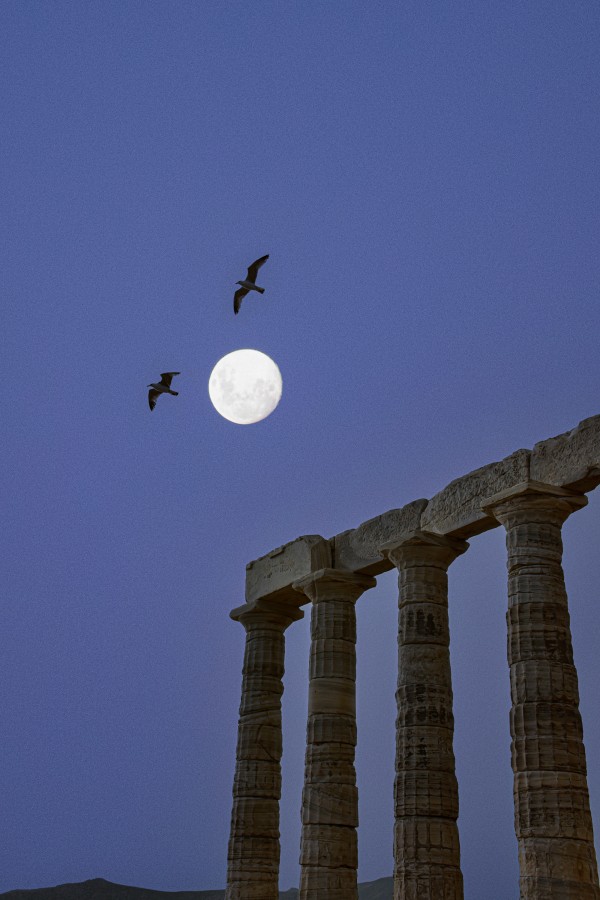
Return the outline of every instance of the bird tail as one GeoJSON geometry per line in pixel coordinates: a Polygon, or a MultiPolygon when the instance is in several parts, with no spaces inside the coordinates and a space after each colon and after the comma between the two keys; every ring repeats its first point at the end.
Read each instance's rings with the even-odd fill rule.
{"type": "Polygon", "coordinates": [[[255,289],[256,290],[260,293],[262,294],[265,292],[265,288],[263,288],[256,286],[255,289]]]}

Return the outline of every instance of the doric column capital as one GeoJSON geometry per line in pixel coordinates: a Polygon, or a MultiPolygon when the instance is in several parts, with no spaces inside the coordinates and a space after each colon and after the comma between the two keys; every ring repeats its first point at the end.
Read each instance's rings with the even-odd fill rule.
{"type": "Polygon", "coordinates": [[[429,565],[439,568],[447,569],[454,560],[468,549],[469,543],[463,539],[418,530],[407,535],[400,541],[394,541],[386,543],[380,548],[380,552],[386,557],[399,569],[417,565],[429,565]]]}
{"type": "Polygon", "coordinates": [[[495,518],[506,527],[523,522],[548,522],[561,526],[571,513],[585,506],[588,501],[585,495],[565,488],[533,481],[528,481],[514,486],[491,497],[482,505],[482,510],[495,518]]]}
{"type": "Polygon", "coordinates": [[[271,628],[283,631],[293,622],[304,618],[304,613],[300,608],[292,605],[274,601],[259,600],[255,603],[242,605],[231,611],[230,616],[233,620],[241,622],[247,632],[262,628],[271,628]]]}
{"type": "Polygon", "coordinates": [[[305,594],[314,604],[326,600],[346,600],[354,602],[368,589],[375,587],[376,581],[375,577],[329,568],[324,568],[293,583],[293,589],[305,594]]]}

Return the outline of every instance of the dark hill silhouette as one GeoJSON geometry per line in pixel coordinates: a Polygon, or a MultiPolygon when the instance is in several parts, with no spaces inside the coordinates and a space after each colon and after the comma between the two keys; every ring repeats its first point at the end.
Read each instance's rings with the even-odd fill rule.
{"type": "Polygon", "coordinates": [[[99,878],[78,883],[70,883],[48,888],[43,888],[28,890],[14,890],[0,895],[3,900],[223,900],[225,891],[198,891],[166,892],[117,884],[99,878]]]}
{"type": "MultiPolygon", "coordinates": [[[[117,884],[98,878],[79,883],[70,883],[48,888],[42,888],[27,890],[13,890],[0,895],[0,900],[224,900],[225,890],[167,892],[117,884]]],[[[375,881],[359,885],[359,900],[393,900],[393,878],[383,878],[375,881]]],[[[280,900],[298,900],[298,889],[291,889],[280,893],[280,900]]]]}

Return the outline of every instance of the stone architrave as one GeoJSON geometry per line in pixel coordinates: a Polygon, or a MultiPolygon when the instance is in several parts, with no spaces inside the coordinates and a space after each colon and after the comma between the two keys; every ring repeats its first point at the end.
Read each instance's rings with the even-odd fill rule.
{"type": "MultiPolygon", "coordinates": [[[[246,567],[245,599],[248,605],[261,600],[288,602],[290,595],[295,595],[292,586],[293,582],[323,568],[331,566],[331,547],[329,541],[318,535],[304,535],[273,550],[267,554],[249,563],[246,567]]],[[[299,602],[297,593],[294,603],[299,602]]]]}
{"type": "Polygon", "coordinates": [[[233,793],[233,805],[228,853],[228,866],[226,900],[279,900],[278,884],[280,851],[279,804],[281,792],[281,760],[282,751],[281,702],[284,668],[284,631],[294,621],[303,618],[303,612],[296,607],[262,601],[254,606],[240,607],[233,611],[232,617],[241,622],[246,630],[246,640],[233,793]]]}
{"type": "Polygon", "coordinates": [[[406,535],[420,528],[421,517],[428,503],[427,499],[419,499],[407,504],[403,508],[393,509],[364,522],[357,527],[338,534],[330,539],[333,559],[332,566],[337,569],[376,576],[394,567],[380,551],[382,545],[395,541],[399,542],[406,535]]]}
{"type": "Polygon", "coordinates": [[[305,776],[302,804],[302,819],[300,900],[357,900],[357,851],[358,797],[354,764],[356,737],[355,683],[356,677],[356,626],[355,603],[364,591],[376,585],[376,578],[330,569],[324,569],[295,583],[294,587],[312,600],[309,698],[305,776]]]}
{"type": "Polygon", "coordinates": [[[485,509],[504,525],[507,532],[509,605],[507,619],[512,708],[511,712],[512,764],[514,775],[515,826],[519,847],[521,900],[599,900],[600,892],[590,810],[576,669],[574,665],[567,597],[563,577],[561,527],[569,514],[587,504],[586,496],[558,487],[530,482],[498,495],[486,502],[485,509]]]}
{"type": "Polygon", "coordinates": [[[462,900],[463,892],[458,827],[458,794],[453,747],[453,702],[449,650],[447,569],[457,556],[465,552],[469,545],[465,540],[418,531],[398,544],[387,544],[381,549],[399,570],[399,606],[395,805],[394,848],[394,900],[462,900]]]}
{"type": "Polygon", "coordinates": [[[424,531],[466,539],[496,527],[497,523],[492,516],[483,509],[482,505],[487,498],[501,491],[514,487],[530,478],[530,451],[522,448],[501,460],[481,467],[454,480],[430,499],[421,517],[420,528],[424,531]]]}
{"type": "Polygon", "coordinates": [[[600,414],[583,420],[572,430],[537,443],[533,448],[531,455],[530,480],[565,487],[583,492],[594,489],[600,482],[600,414]]]}

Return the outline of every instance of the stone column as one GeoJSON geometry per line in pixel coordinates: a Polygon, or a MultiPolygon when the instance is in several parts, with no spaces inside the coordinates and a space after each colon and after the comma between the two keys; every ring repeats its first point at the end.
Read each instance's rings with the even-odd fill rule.
{"type": "Polygon", "coordinates": [[[419,531],[399,543],[385,545],[381,550],[399,570],[399,603],[397,713],[394,850],[394,900],[462,900],[463,892],[458,827],[458,794],[453,747],[453,702],[449,650],[447,569],[456,557],[469,547],[466,541],[419,531]]]}
{"type": "Polygon", "coordinates": [[[519,847],[521,900],[598,900],[600,894],[589,801],[576,669],[573,660],[569,614],[562,567],[561,526],[571,512],[587,504],[585,496],[559,488],[530,482],[492,498],[484,507],[506,527],[508,556],[508,660],[510,668],[512,707],[510,718],[514,780],[515,826],[519,847]]]}
{"type": "Polygon", "coordinates": [[[358,797],[354,764],[356,740],[355,685],[356,671],[356,626],[355,603],[362,593],[376,584],[375,578],[331,569],[324,569],[294,583],[294,587],[307,595],[312,602],[309,697],[305,775],[302,805],[301,873],[300,900],[357,900],[357,851],[358,797]]]}
{"type": "Polygon", "coordinates": [[[284,630],[294,621],[303,617],[303,612],[295,607],[260,602],[254,607],[243,607],[232,614],[247,629],[233,794],[233,805],[228,853],[228,868],[226,900],[279,900],[278,884],[280,851],[279,832],[279,803],[281,791],[281,772],[280,761],[282,752],[281,710],[282,680],[284,669],[284,630]]]}

